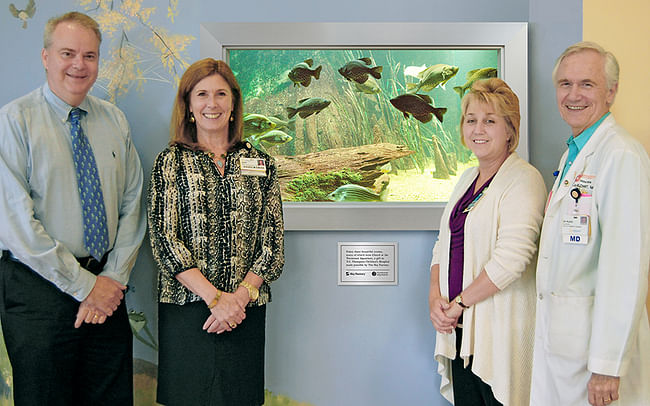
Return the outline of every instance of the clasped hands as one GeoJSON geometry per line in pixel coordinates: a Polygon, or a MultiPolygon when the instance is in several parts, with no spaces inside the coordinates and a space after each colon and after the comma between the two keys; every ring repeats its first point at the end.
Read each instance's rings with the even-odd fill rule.
{"type": "Polygon", "coordinates": [[[81,302],[74,325],[78,329],[83,323],[102,324],[117,309],[121,301],[124,297],[124,293],[126,286],[108,277],[102,276],[97,276],[95,284],[89,295],[81,302]]]}
{"type": "Polygon", "coordinates": [[[211,314],[205,322],[202,328],[209,333],[215,333],[220,334],[226,331],[230,332],[240,324],[246,318],[246,307],[249,301],[248,291],[244,288],[240,288],[233,293],[223,292],[220,297],[216,305],[210,309],[211,314]]]}
{"type": "Polygon", "coordinates": [[[462,307],[455,303],[451,303],[442,296],[437,296],[430,301],[430,318],[435,329],[442,334],[449,334],[454,330],[458,323],[459,318],[463,312],[462,307]]]}

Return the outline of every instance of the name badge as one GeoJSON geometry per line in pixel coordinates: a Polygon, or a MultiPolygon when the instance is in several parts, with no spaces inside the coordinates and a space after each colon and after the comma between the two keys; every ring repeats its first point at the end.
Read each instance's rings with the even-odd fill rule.
{"type": "Polygon", "coordinates": [[[256,158],[249,158],[241,157],[240,160],[240,167],[242,175],[256,176],[266,176],[266,167],[264,159],[256,158]]]}
{"type": "Polygon", "coordinates": [[[579,174],[574,181],[574,186],[578,187],[584,195],[590,196],[593,194],[595,179],[595,175],[579,174]]]}
{"type": "Polygon", "coordinates": [[[578,244],[585,245],[588,243],[590,234],[590,216],[586,215],[568,215],[563,218],[562,231],[563,242],[570,244],[578,244]]]}

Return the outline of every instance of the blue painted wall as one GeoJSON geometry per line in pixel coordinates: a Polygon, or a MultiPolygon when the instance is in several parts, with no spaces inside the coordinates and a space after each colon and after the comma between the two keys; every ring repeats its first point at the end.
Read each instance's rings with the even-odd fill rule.
{"type": "MultiPolygon", "coordinates": [[[[267,336],[267,388],[319,406],[340,405],[446,405],[438,393],[439,379],[432,356],[435,335],[428,319],[427,296],[430,253],[437,234],[433,232],[288,232],[286,236],[286,264],[283,276],[274,285],[274,302],[269,306],[267,336]],[[336,283],[338,241],[394,241],[399,243],[399,285],[388,287],[338,287],[336,283]]],[[[164,20],[165,12],[155,21],[177,33],[190,34],[197,38],[188,51],[192,61],[199,57],[199,23],[204,22],[358,22],[529,21],[529,94],[531,162],[540,169],[549,185],[568,132],[556,109],[550,75],[554,60],[566,46],[581,39],[582,25],[582,0],[496,0],[488,3],[480,0],[443,1],[437,0],[408,0],[393,2],[335,0],[309,2],[294,0],[223,2],[207,0],[179,1],[180,12],[173,26],[164,20]]],[[[77,1],[63,0],[55,2],[37,0],[37,12],[24,31],[7,10],[8,1],[3,1],[0,10],[1,55],[0,74],[2,78],[0,105],[28,92],[45,81],[40,59],[43,26],[49,17],[79,7],[77,1]]],[[[118,101],[131,123],[133,136],[147,176],[155,156],[167,144],[169,115],[175,90],[168,84],[148,82],[141,93],[133,91],[118,101]]],[[[146,314],[155,322],[155,270],[146,241],[131,279],[136,291],[128,295],[129,307],[146,314]]],[[[155,362],[157,354],[137,342],[135,356],[155,362]]],[[[144,0],[144,6],[166,10],[167,0],[144,0]]]]}

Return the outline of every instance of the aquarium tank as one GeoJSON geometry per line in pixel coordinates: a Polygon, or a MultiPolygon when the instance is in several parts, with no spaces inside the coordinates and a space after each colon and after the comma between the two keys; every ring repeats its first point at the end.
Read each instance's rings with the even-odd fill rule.
{"type": "Polygon", "coordinates": [[[244,99],[244,138],[254,146],[274,157],[277,163],[283,200],[291,202],[446,202],[460,173],[478,162],[462,144],[459,136],[460,104],[462,96],[475,80],[499,76],[499,49],[266,49],[229,49],[229,63],[241,87],[244,99]]]}

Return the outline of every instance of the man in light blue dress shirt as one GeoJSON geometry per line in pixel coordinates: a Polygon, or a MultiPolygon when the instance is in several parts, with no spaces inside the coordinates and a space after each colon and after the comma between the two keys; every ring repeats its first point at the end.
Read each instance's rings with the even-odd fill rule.
{"type": "Polygon", "coordinates": [[[101,36],[97,22],[84,14],[73,12],[51,19],[46,26],[42,54],[47,80],[44,85],[0,108],[0,245],[0,305],[3,332],[13,370],[15,405],[132,405],[132,339],[124,298],[127,282],[145,232],[145,218],[141,213],[142,170],[124,114],[112,104],[87,94],[97,78],[101,36]],[[78,106],[82,111],[80,125],[93,151],[103,195],[108,236],[108,252],[100,259],[92,258],[84,243],[84,223],[72,148],[70,111],[78,106]]]}

